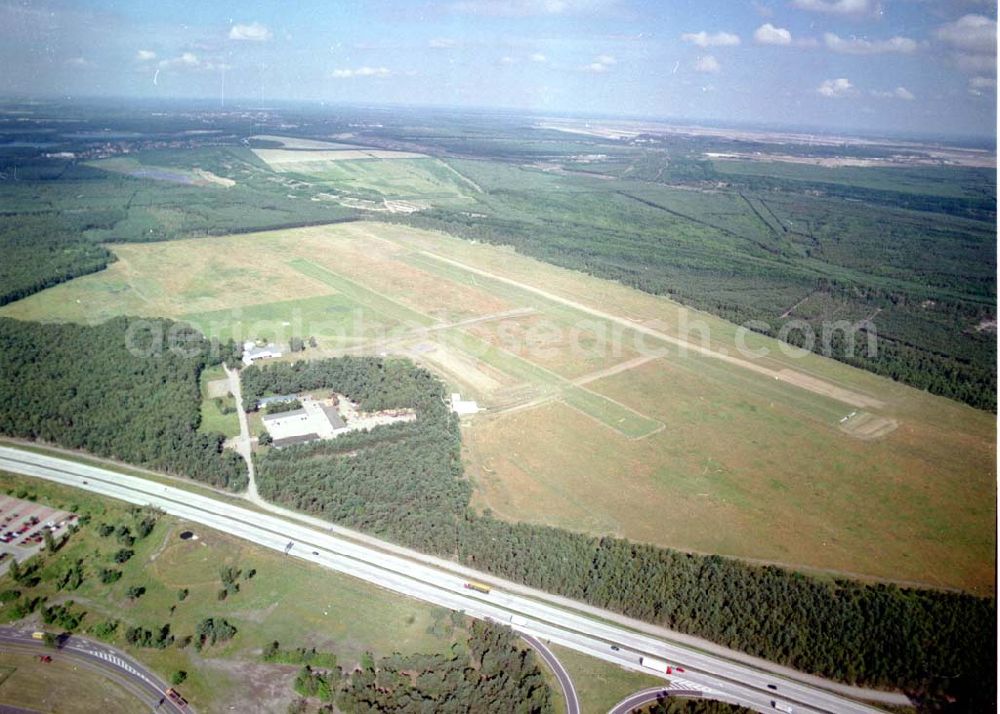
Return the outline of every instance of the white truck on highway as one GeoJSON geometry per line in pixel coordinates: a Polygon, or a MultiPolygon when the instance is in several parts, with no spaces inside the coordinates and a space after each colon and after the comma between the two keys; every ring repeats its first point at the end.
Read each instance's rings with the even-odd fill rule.
{"type": "Polygon", "coordinates": [[[787,714],[793,714],[794,710],[791,705],[778,701],[772,700],[771,703],[772,708],[779,711],[784,712],[787,714]]]}
{"type": "Polygon", "coordinates": [[[658,672],[662,674],[667,674],[671,673],[672,669],[667,662],[653,658],[644,656],[640,656],[640,662],[641,666],[658,672]]]}

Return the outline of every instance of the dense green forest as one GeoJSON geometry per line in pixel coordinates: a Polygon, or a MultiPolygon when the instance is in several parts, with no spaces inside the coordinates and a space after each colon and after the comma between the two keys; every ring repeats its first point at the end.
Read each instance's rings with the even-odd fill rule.
{"type": "Polygon", "coordinates": [[[443,385],[425,371],[401,359],[346,357],[314,362],[249,367],[243,371],[244,398],[250,406],[265,394],[329,388],[360,402],[363,409],[415,407],[416,422],[383,427],[333,440],[269,451],[257,459],[258,486],[265,497],[351,527],[359,528],[423,551],[443,555],[497,575],[707,639],[805,671],[864,685],[898,687],[933,697],[946,693],[967,705],[991,700],[995,678],[995,601],[963,594],[809,577],[780,568],[756,566],[723,557],[693,555],[610,537],[598,538],[549,527],[507,522],[471,512],[470,485],[462,475],[457,422],[447,409],[443,385]]]}
{"type": "Polygon", "coordinates": [[[138,320],[118,318],[96,326],[41,324],[0,318],[0,403],[11,406],[0,410],[0,433],[15,437],[39,440],[185,476],[217,486],[238,490],[246,485],[246,466],[236,453],[222,450],[223,434],[199,433],[201,395],[198,376],[205,367],[232,356],[232,345],[214,345],[187,326],[167,320],[138,320]]]}
{"type": "Polygon", "coordinates": [[[351,714],[366,714],[378,712],[428,712],[457,714],[467,712],[517,712],[525,714],[549,714],[554,711],[549,687],[532,651],[519,648],[515,634],[508,628],[477,621],[472,624],[466,646],[457,648],[449,655],[394,654],[374,662],[369,659],[362,668],[350,673],[334,699],[340,710],[351,714]]]}

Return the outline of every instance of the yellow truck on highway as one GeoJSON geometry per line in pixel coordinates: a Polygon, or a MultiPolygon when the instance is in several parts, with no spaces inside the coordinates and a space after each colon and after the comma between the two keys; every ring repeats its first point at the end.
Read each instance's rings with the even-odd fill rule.
{"type": "Polygon", "coordinates": [[[484,584],[473,581],[465,583],[464,588],[472,590],[485,594],[489,594],[491,592],[491,588],[484,584]]]}
{"type": "Polygon", "coordinates": [[[36,631],[32,633],[32,638],[36,640],[44,640],[45,638],[45,633],[41,631],[36,631]]]}

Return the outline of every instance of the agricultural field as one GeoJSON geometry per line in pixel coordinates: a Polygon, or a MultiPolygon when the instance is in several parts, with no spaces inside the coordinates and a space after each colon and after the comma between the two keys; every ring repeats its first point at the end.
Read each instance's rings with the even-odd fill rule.
{"type": "Polygon", "coordinates": [[[0,314],[21,319],[85,321],[121,313],[183,318],[216,335],[317,336],[315,355],[394,353],[414,358],[445,378],[454,391],[477,400],[485,411],[462,422],[466,471],[475,484],[475,504],[503,518],[555,525],[693,551],[729,555],[804,569],[993,593],[995,416],[792,347],[657,296],[534,260],[509,249],[400,225],[363,222],[139,245],[111,245],[119,260],[100,273],[78,278],[1,308],[0,314]]]}

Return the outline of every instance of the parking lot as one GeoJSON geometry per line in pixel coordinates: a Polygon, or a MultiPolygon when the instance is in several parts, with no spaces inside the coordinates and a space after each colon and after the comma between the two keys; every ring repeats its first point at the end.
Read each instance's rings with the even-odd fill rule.
{"type": "Polygon", "coordinates": [[[55,509],[36,503],[7,496],[0,496],[0,575],[4,574],[8,568],[12,558],[20,562],[44,549],[44,531],[49,530],[56,538],[61,537],[78,518],[75,514],[55,509]]]}

